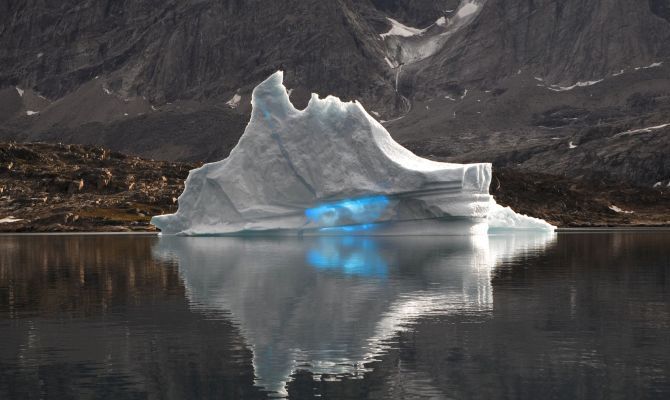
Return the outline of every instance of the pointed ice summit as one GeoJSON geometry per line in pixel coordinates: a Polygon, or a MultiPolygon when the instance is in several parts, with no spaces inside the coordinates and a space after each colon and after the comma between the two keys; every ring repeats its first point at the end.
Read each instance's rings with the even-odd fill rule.
{"type": "Polygon", "coordinates": [[[491,176],[491,164],[455,164],[435,162],[418,157],[394,141],[384,127],[368,114],[358,102],[343,102],[331,95],[322,100],[314,93],[305,110],[297,110],[291,103],[279,71],[253,89],[251,119],[240,141],[225,160],[205,165],[190,172],[176,214],[153,217],[152,223],[165,234],[200,235],[227,235],[249,233],[301,235],[354,234],[421,234],[432,235],[485,233],[489,226],[487,218],[493,205],[497,221],[527,228],[552,228],[543,221],[517,215],[495,204],[488,192],[491,176]]]}

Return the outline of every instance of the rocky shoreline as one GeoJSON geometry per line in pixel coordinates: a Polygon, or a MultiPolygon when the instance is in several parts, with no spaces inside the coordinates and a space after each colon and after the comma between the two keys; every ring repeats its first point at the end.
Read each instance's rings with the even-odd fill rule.
{"type": "Polygon", "coordinates": [[[149,222],[152,215],[173,212],[177,209],[176,201],[183,188],[183,183],[188,173],[197,164],[175,163],[149,160],[128,156],[97,147],[74,145],[37,143],[16,144],[6,143],[0,145],[0,232],[54,232],[99,231],[121,232],[126,231],[154,231],[149,222]]]}
{"type": "MultiPolygon", "coordinates": [[[[177,208],[177,198],[183,190],[183,184],[188,172],[199,164],[148,160],[90,146],[38,143],[0,143],[0,232],[155,232],[155,228],[149,224],[150,216],[174,212],[177,208]]],[[[610,183],[578,181],[547,174],[530,173],[508,168],[495,168],[491,191],[500,204],[508,205],[519,212],[544,219],[560,227],[651,227],[670,226],[670,188],[654,189],[615,185],[610,183]]]]}
{"type": "Polygon", "coordinates": [[[510,168],[494,168],[494,176],[490,191],[495,197],[498,203],[511,207],[517,212],[543,219],[561,228],[632,227],[670,227],[670,187],[656,188],[641,187],[587,179],[580,180],[548,174],[536,173],[510,168]]]}

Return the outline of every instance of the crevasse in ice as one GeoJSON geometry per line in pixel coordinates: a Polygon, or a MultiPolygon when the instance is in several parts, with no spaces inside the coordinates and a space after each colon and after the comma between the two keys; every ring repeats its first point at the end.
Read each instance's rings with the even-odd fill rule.
{"type": "Polygon", "coordinates": [[[290,102],[281,71],[277,72],[253,89],[251,120],[237,145],[226,159],[190,171],[176,214],[153,217],[152,223],[165,234],[200,235],[227,235],[247,233],[302,235],[377,234],[473,234],[487,232],[490,208],[495,211],[494,225],[503,222],[512,222],[512,228],[552,228],[543,221],[517,215],[496,205],[488,193],[491,176],[491,164],[454,164],[431,161],[418,157],[394,141],[384,127],[368,114],[359,102],[343,102],[331,95],[322,100],[314,93],[305,110],[297,110],[290,102]]]}

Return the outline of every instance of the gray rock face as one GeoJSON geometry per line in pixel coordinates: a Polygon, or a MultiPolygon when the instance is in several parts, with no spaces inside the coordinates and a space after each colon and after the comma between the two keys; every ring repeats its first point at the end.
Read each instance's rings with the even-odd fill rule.
{"type": "Polygon", "coordinates": [[[378,10],[388,15],[393,18],[410,25],[423,28],[433,23],[440,17],[450,14],[459,7],[460,0],[371,0],[372,5],[378,10]]]}
{"type": "MultiPolygon", "coordinates": [[[[645,2],[626,0],[559,1],[552,0],[519,1],[489,0],[484,3],[480,14],[470,25],[455,33],[438,54],[414,67],[417,71],[414,77],[418,91],[446,84],[451,80],[494,83],[521,70],[555,84],[571,85],[578,81],[594,80],[619,71],[623,68],[646,65],[670,56],[670,24],[659,18],[645,2]]],[[[650,4],[666,4],[653,7],[658,13],[663,13],[668,2],[657,1],[650,4]]]]}
{"type": "Polygon", "coordinates": [[[637,136],[613,150],[606,135],[590,142],[602,152],[595,160],[616,160],[595,167],[581,156],[557,154],[552,140],[559,140],[562,148],[595,131],[615,133],[665,123],[670,87],[670,0],[293,0],[277,1],[247,0],[25,1],[0,0],[0,137],[24,140],[50,140],[97,144],[155,158],[210,161],[225,155],[242,133],[248,114],[251,88],[275,71],[282,68],[295,105],[303,108],[310,92],[360,100],[369,111],[383,120],[394,137],[411,145],[417,151],[462,161],[489,161],[526,168],[545,168],[544,164],[529,161],[536,157],[567,165],[556,173],[578,176],[594,171],[599,176],[643,181],[645,185],[670,177],[665,159],[639,162],[625,154],[630,151],[643,159],[655,149],[670,154],[670,141],[665,135],[641,145],[637,136]],[[424,33],[403,40],[379,35],[391,30],[390,18],[424,33]]]}
{"type": "Polygon", "coordinates": [[[666,0],[649,0],[651,11],[658,16],[667,20],[670,21],[670,1],[666,0]]]}
{"type": "Polygon", "coordinates": [[[311,0],[272,2],[258,0],[120,1],[66,1],[54,3],[31,0],[18,3],[6,0],[1,18],[0,62],[3,66],[0,78],[0,85],[19,84],[30,87],[50,98],[59,98],[99,75],[106,75],[112,90],[127,96],[139,94],[160,102],[180,99],[230,97],[231,92],[263,79],[278,69],[286,69],[292,84],[323,92],[335,92],[344,96],[386,97],[383,80],[374,77],[383,61],[381,44],[371,38],[375,34],[346,3],[311,0]]]}

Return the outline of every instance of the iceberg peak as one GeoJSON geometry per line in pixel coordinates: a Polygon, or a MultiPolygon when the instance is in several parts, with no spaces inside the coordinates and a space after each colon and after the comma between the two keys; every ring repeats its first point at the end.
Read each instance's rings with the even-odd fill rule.
{"type": "Polygon", "coordinates": [[[283,71],[277,71],[265,80],[255,87],[252,93],[252,105],[254,112],[262,112],[265,110],[273,110],[274,113],[279,114],[293,112],[297,111],[290,101],[288,93],[283,83],[283,71]]]}
{"type": "Polygon", "coordinates": [[[331,108],[340,109],[337,111],[346,112],[354,112],[358,111],[367,114],[367,112],[358,101],[343,102],[337,97],[330,95],[322,99],[317,93],[312,93],[307,106],[304,110],[299,110],[294,106],[290,100],[288,89],[283,85],[283,71],[280,70],[274,73],[269,77],[254,88],[252,95],[252,106],[254,111],[260,112],[262,116],[271,111],[273,117],[283,117],[292,113],[301,113],[320,112],[327,111],[331,108]]]}
{"type": "Polygon", "coordinates": [[[190,172],[183,194],[179,198],[179,210],[174,214],[154,217],[151,222],[165,234],[202,235],[228,235],[245,233],[318,235],[337,234],[466,234],[486,232],[491,197],[488,193],[491,176],[491,164],[454,164],[431,161],[417,156],[394,141],[384,127],[366,112],[359,102],[344,102],[332,95],[322,99],[314,93],[304,111],[295,108],[283,83],[283,73],[278,70],[253,90],[251,119],[238,143],[225,160],[204,165],[190,172]]]}

